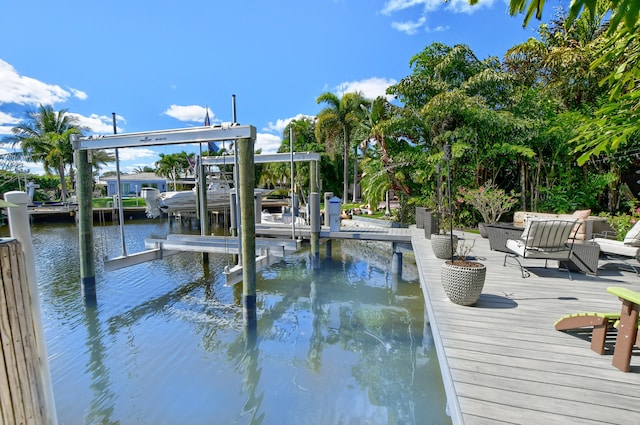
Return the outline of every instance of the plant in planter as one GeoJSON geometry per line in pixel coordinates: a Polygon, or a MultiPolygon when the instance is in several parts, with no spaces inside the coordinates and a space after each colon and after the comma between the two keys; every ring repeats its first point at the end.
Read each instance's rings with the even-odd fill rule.
{"type": "Polygon", "coordinates": [[[466,306],[476,303],[480,296],[483,288],[486,276],[486,266],[472,259],[469,255],[475,243],[469,244],[468,240],[462,240],[458,245],[457,255],[454,258],[447,261],[441,266],[441,281],[445,292],[447,296],[453,303],[466,306]]]}
{"type": "MultiPolygon", "coordinates": [[[[451,259],[457,249],[458,241],[458,237],[450,232],[450,225],[449,221],[445,216],[447,215],[443,213],[444,214],[439,215],[437,221],[437,232],[430,235],[432,249],[436,258],[443,259],[451,259]]],[[[427,230],[425,229],[425,235],[427,230]]]]}
{"type": "Polygon", "coordinates": [[[487,237],[486,231],[483,235],[483,228],[482,224],[493,224],[498,222],[503,214],[511,210],[517,202],[519,196],[512,191],[508,193],[493,183],[488,181],[483,185],[476,189],[470,189],[460,188],[460,194],[463,201],[473,206],[482,216],[483,222],[478,225],[482,236],[487,237]]]}

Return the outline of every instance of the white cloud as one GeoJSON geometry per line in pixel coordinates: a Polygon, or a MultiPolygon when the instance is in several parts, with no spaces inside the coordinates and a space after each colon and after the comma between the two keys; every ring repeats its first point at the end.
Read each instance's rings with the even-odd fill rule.
{"type": "Polygon", "coordinates": [[[368,79],[357,81],[345,82],[336,87],[334,91],[337,95],[341,96],[346,93],[353,93],[358,92],[362,93],[365,98],[370,99],[374,99],[379,96],[383,96],[390,100],[394,97],[386,95],[386,90],[389,86],[397,83],[397,81],[393,79],[388,79],[373,77],[368,79]]]}
{"type": "Polygon", "coordinates": [[[446,1],[440,0],[387,0],[382,8],[381,13],[389,16],[395,13],[420,6],[421,7],[420,16],[417,20],[395,21],[391,22],[391,27],[401,32],[411,35],[416,34],[421,27],[425,27],[426,32],[437,32],[442,31],[448,27],[438,26],[433,30],[425,26],[427,15],[442,8],[447,11],[453,13],[464,13],[471,14],[483,8],[491,8],[496,0],[479,0],[474,6],[470,5],[468,0],[450,0],[446,1]]]}
{"type": "Polygon", "coordinates": [[[409,35],[417,34],[419,28],[421,28],[426,23],[426,19],[423,15],[418,21],[392,22],[391,25],[392,28],[409,35]]]}
{"type": "Polygon", "coordinates": [[[443,32],[448,31],[450,27],[447,25],[443,26],[437,26],[434,28],[429,28],[425,30],[428,32],[443,32]]]}
{"type": "Polygon", "coordinates": [[[20,75],[14,67],[0,58],[0,104],[7,103],[11,103],[23,105],[39,105],[37,104],[51,105],[66,101],[72,94],[57,85],[46,84],[33,78],[20,75]]]}
{"type": "Polygon", "coordinates": [[[17,118],[10,114],[0,111],[0,136],[8,135],[12,134],[11,129],[21,121],[17,118]]]}
{"type": "Polygon", "coordinates": [[[385,4],[381,12],[386,15],[389,15],[393,13],[417,6],[423,5],[425,10],[434,10],[438,8],[443,2],[442,0],[388,0],[385,4]]]}
{"type": "Polygon", "coordinates": [[[279,119],[274,123],[270,121],[267,126],[262,129],[266,131],[276,132],[281,135],[289,123],[293,120],[300,120],[305,118],[309,119],[313,119],[316,117],[312,116],[303,114],[299,114],[293,117],[283,119],[279,119]]]}
{"type": "MultiPolygon", "coordinates": [[[[69,112],[68,115],[76,119],[81,127],[87,128],[90,134],[113,134],[113,120],[112,116],[92,114],[88,117],[78,114],[69,112]]],[[[116,123],[126,123],[126,120],[117,114],[116,119],[116,123]]],[[[117,132],[122,134],[123,129],[117,126],[117,132]]]]}
{"type": "Polygon", "coordinates": [[[85,100],[89,97],[88,96],[86,93],[86,92],[71,88],[69,88],[69,89],[75,97],[81,100],[85,100]]]}
{"type": "Polygon", "coordinates": [[[474,5],[469,4],[468,0],[449,0],[445,9],[454,13],[464,13],[471,14],[483,8],[489,8],[493,6],[494,0],[480,0],[474,5]]]}
{"type": "Polygon", "coordinates": [[[209,112],[210,123],[220,123],[219,119],[215,118],[215,115],[211,109],[196,105],[183,106],[177,105],[171,105],[168,109],[163,112],[166,115],[184,122],[191,122],[204,123],[207,109],[209,112]]]}
{"type": "Polygon", "coordinates": [[[281,137],[272,134],[262,133],[257,133],[256,138],[256,142],[254,148],[255,150],[262,149],[262,153],[276,153],[280,147],[282,142],[281,137]]]}

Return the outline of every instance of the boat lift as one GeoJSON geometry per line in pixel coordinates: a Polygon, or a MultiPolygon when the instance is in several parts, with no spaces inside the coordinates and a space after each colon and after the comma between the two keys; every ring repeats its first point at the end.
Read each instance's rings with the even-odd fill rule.
{"type": "MultiPolygon", "coordinates": [[[[238,244],[242,258],[256,258],[255,215],[253,204],[254,190],[254,147],[256,136],[256,128],[248,125],[231,124],[227,126],[196,127],[180,129],[83,137],[71,134],[71,141],[75,156],[75,160],[78,171],[78,203],[79,207],[78,218],[80,245],[80,265],[82,289],[85,299],[95,299],[95,274],[93,232],[91,151],[99,149],[114,149],[132,147],[203,143],[236,140],[238,181],[237,198],[240,219],[238,237],[238,244]]],[[[250,311],[255,312],[255,295],[256,265],[254,261],[246,261],[242,268],[244,305],[250,311]]],[[[161,247],[140,253],[127,255],[105,261],[105,267],[116,268],[117,263],[131,265],[154,259],[162,258],[161,247]]]]}

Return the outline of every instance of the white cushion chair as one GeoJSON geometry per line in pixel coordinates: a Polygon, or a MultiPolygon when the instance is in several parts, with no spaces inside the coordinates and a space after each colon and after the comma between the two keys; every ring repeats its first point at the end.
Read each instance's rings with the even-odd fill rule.
{"type": "MultiPolygon", "coordinates": [[[[569,260],[572,252],[576,234],[579,230],[580,224],[577,219],[534,219],[527,220],[527,224],[519,239],[508,239],[505,247],[512,252],[506,254],[503,265],[506,265],[507,257],[513,258],[520,266],[523,279],[531,275],[529,271],[523,266],[518,257],[525,259],[529,258],[536,259],[544,259],[546,268],[548,259],[557,261],[561,264],[569,260]]],[[[573,279],[568,267],[569,279],[573,279]]]]}
{"type": "Polygon", "coordinates": [[[599,245],[601,254],[604,256],[621,261],[637,274],[640,275],[640,271],[638,267],[628,262],[628,260],[635,259],[637,262],[640,258],[640,220],[627,232],[622,242],[612,238],[616,235],[608,233],[591,239],[599,245]]]}

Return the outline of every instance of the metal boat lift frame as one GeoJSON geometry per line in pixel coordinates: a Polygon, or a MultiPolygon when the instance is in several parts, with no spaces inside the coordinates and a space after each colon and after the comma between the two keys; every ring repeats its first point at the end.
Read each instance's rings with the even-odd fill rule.
{"type": "MultiPolygon", "coordinates": [[[[247,259],[256,257],[255,240],[255,212],[253,207],[254,167],[254,148],[256,137],[256,128],[252,126],[232,124],[228,126],[199,127],[145,132],[82,137],[72,134],[71,140],[78,172],[78,186],[77,191],[79,207],[78,215],[80,251],[81,280],[83,295],[86,302],[95,301],[95,265],[93,251],[93,233],[91,151],[99,149],[113,149],[134,147],[204,143],[226,141],[237,141],[238,175],[237,201],[240,214],[240,222],[238,226],[238,234],[242,257],[247,259]]],[[[254,261],[245,261],[242,268],[243,282],[243,302],[245,310],[245,318],[250,324],[255,322],[256,280],[256,265],[254,261]]],[[[163,257],[159,249],[148,255],[141,255],[123,256],[122,261],[134,264],[151,259],[163,257]]]]}

